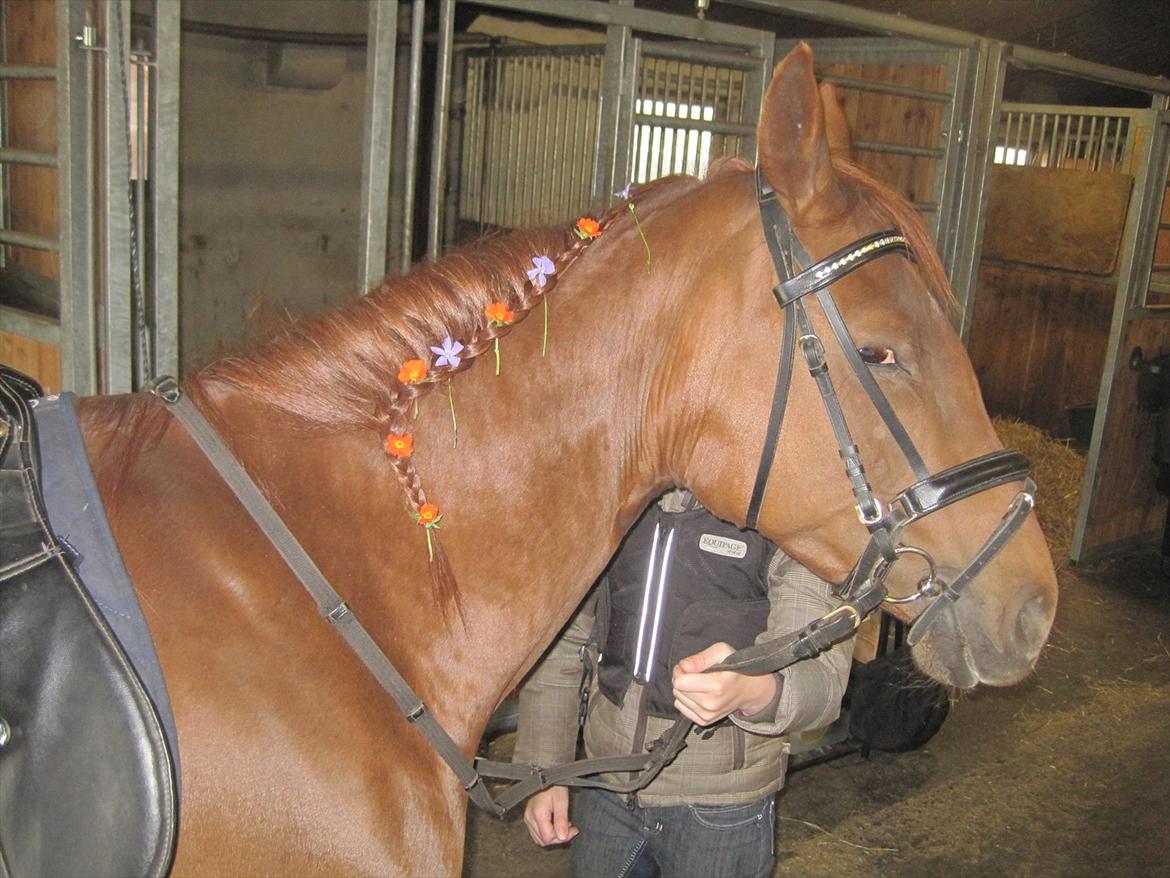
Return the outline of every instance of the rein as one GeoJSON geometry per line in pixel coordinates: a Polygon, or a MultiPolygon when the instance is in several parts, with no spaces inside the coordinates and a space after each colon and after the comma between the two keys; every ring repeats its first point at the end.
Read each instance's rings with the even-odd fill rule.
{"type": "MultiPolygon", "coordinates": [[[[736,651],[706,672],[727,670],[750,674],[771,673],[816,656],[852,634],[864,618],[885,604],[934,599],[910,628],[908,642],[913,644],[1012,537],[1033,507],[1035,486],[1028,476],[1028,460],[1014,450],[994,452],[932,474],[860,356],[828,289],[833,282],[886,253],[908,253],[906,239],[895,230],[871,234],[814,264],[796,237],[774,194],[756,169],[758,200],[766,239],[780,282],[772,291],[785,313],[780,360],[762,454],[748,508],[747,527],[756,527],[785,412],[797,344],[821,394],[855,498],[858,517],[871,533],[866,548],[838,593],[841,605],[792,634],[736,651]],[[803,299],[815,295],[851,367],[919,480],[882,506],[866,480],[859,450],[853,440],[827,368],[824,346],[812,327],[803,299]],[[933,558],[922,548],[901,544],[901,533],[913,522],[952,503],[1010,481],[1023,483],[1000,523],[966,568],[949,584],[937,577],[933,558]],[[911,597],[890,598],[882,582],[903,555],[922,557],[930,571],[911,597]]],[[[389,694],[407,720],[425,736],[477,806],[498,816],[534,793],[553,785],[588,786],[626,794],[645,787],[684,748],[693,723],[681,717],[641,754],[585,759],[550,768],[469,758],[448,735],[313,562],[195,405],[183,396],[175,379],[164,375],[149,388],[184,427],[313,598],[320,611],[389,694]],[[623,784],[587,779],[587,775],[630,772],[637,775],[623,784]],[[514,781],[513,785],[494,797],[484,778],[514,781]]]]}

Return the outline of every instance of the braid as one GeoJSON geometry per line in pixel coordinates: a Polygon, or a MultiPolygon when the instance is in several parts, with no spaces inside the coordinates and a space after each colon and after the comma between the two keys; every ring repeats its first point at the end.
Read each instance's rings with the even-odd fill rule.
{"type": "MultiPolygon", "coordinates": [[[[448,380],[455,374],[468,369],[479,356],[492,349],[498,340],[506,336],[554,289],[563,273],[578,260],[593,238],[575,236],[553,260],[557,271],[545,276],[544,286],[527,279],[510,293],[513,320],[505,324],[488,321],[479,322],[463,342],[459,365],[444,368],[442,378],[448,380]]],[[[453,570],[439,539],[436,526],[428,525],[428,537],[431,550],[431,576],[443,611],[452,604],[462,620],[463,614],[453,570]]],[[[406,431],[412,405],[435,384],[441,382],[432,378],[421,381],[399,381],[390,391],[385,413],[377,418],[378,423],[406,431]]],[[[411,456],[391,456],[390,460],[406,497],[407,507],[417,522],[423,506],[428,503],[417,468],[411,456]]],[[[598,222],[600,235],[628,212],[624,203],[608,210],[598,222]]]]}

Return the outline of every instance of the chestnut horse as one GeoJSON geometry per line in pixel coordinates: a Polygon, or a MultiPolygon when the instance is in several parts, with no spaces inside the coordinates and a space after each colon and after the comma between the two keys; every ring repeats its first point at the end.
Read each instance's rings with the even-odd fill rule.
{"type": "MultiPolygon", "coordinates": [[[[704,182],[678,177],[646,187],[602,219],[601,237],[585,242],[560,229],[497,236],[391,281],[334,312],[294,324],[264,348],[208,366],[184,386],[352,610],[459,746],[471,755],[488,717],[554,637],[648,501],[672,485],[688,486],[718,517],[743,524],[768,417],[783,317],[770,291],[777,281],[761,230],[753,170],[729,161],[704,182]],[[461,363],[440,369],[430,349],[449,337],[464,344],[461,363]],[[384,446],[388,434],[413,435],[413,456],[391,457],[384,446]],[[441,532],[420,528],[418,516],[428,502],[442,508],[441,532]],[[416,382],[399,368],[420,358],[440,380],[416,382]],[[483,314],[494,301],[504,304],[493,324],[483,314]]],[[[343,643],[184,430],[151,395],[80,400],[81,424],[115,535],[137,589],[165,672],[179,735],[184,784],[175,874],[458,874],[467,800],[451,772],[343,643]]],[[[759,166],[814,260],[873,231],[897,225],[910,240],[915,259],[883,257],[833,285],[856,344],[887,350],[898,365],[873,365],[875,376],[933,472],[1000,448],[963,347],[952,328],[942,266],[908,205],[829,151],[826,114],[806,45],[778,66],[759,121],[759,166]]],[[[1054,617],[1057,587],[1045,539],[1032,519],[915,649],[919,666],[938,680],[961,687],[1010,684],[1030,673],[1054,617]]],[[[815,383],[797,372],[757,529],[825,578],[840,581],[866,542],[815,383]]],[[[914,538],[949,572],[964,566],[999,520],[1014,490],[1002,485],[914,524],[914,538]]],[[[828,362],[877,493],[890,496],[916,480],[836,349],[828,362]]],[[[887,583],[894,594],[912,592],[921,571],[894,569],[887,583]]]]}

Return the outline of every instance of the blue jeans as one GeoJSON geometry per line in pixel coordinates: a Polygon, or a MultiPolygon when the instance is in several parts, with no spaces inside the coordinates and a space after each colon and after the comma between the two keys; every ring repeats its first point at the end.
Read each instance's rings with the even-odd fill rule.
{"type": "Polygon", "coordinates": [[[628,807],[624,796],[594,789],[582,789],[572,798],[571,821],[581,830],[570,845],[571,875],[577,878],[678,878],[693,876],[728,878],[768,878],[774,866],[774,800],[771,796],[749,805],[735,806],[686,805],[667,807],[628,807]]]}

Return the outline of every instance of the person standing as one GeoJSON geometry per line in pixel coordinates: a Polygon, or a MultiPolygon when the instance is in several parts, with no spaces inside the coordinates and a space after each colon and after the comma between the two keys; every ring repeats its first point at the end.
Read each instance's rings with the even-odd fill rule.
{"type": "MultiPolygon", "coordinates": [[[[569,842],[572,876],[767,876],[774,865],[774,794],[783,784],[787,760],[786,734],[826,726],[838,716],[852,657],[852,640],[774,674],[751,676],[730,672],[701,673],[737,649],[798,630],[837,605],[829,585],[753,531],[742,530],[713,516],[686,490],[674,490],[652,504],[630,532],[594,590],[521,688],[518,733],[513,762],[550,766],[574,760],[580,714],[588,758],[640,753],[681,716],[696,723],[682,752],[648,785],[630,796],[584,787],[570,799],[567,787],[555,786],[529,797],[524,821],[538,846],[569,842]],[[588,710],[581,712],[583,684],[588,696],[588,710]]],[[[625,775],[603,778],[624,782],[625,775]]]]}

